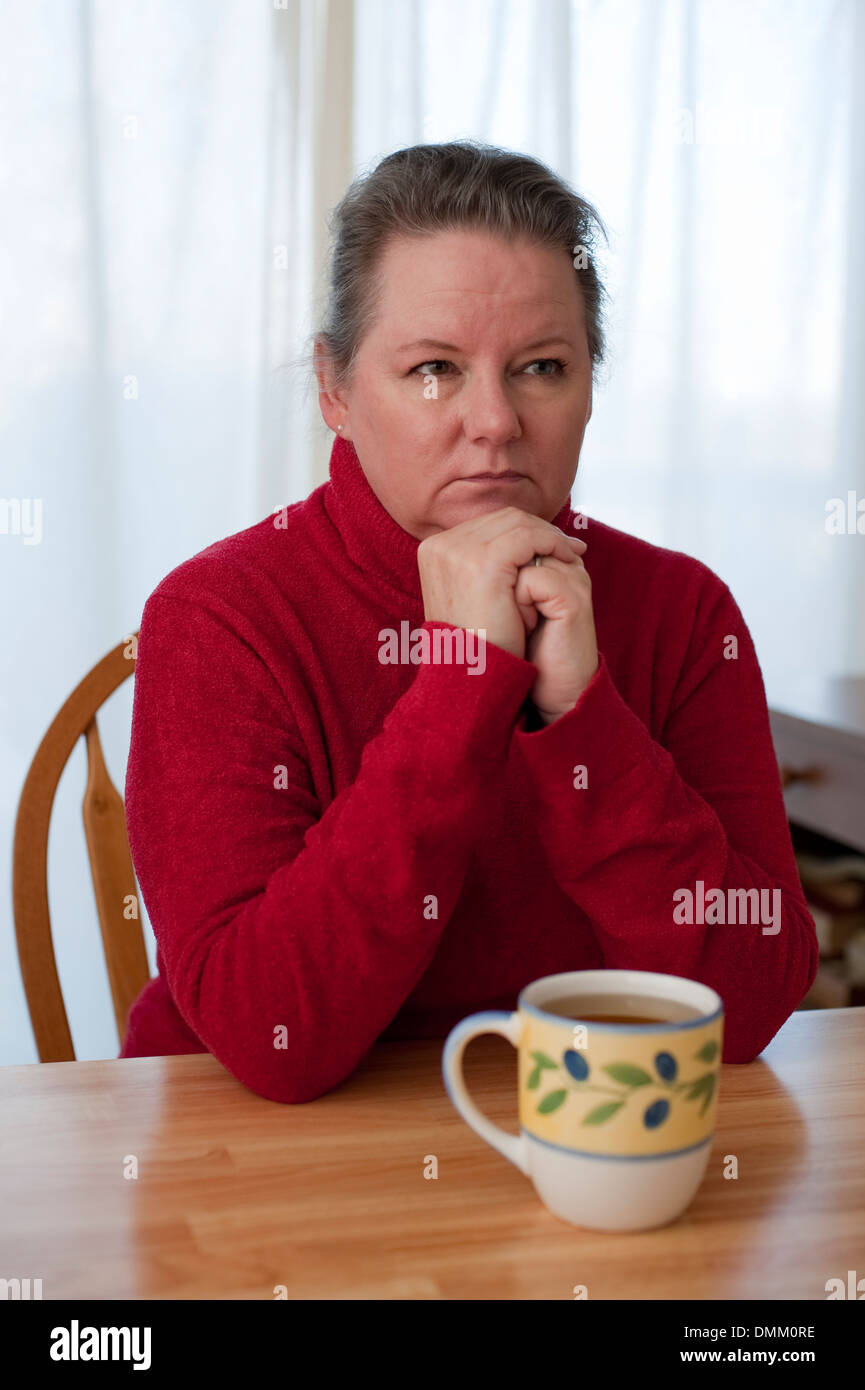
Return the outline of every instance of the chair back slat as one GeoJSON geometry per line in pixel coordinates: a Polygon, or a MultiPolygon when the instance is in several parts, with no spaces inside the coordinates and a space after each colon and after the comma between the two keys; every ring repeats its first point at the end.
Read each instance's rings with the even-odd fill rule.
{"type": "MultiPolygon", "coordinates": [[[[48,838],[55,794],[62,772],[79,738],[86,733],[101,705],[134,670],[138,632],[124,639],[85,676],[61,708],[46,733],[31,763],[19,800],[13,844],[13,912],[21,974],[40,1062],[76,1060],[58,975],[52,938],[47,879],[48,838]]],[[[123,1037],[121,1018],[135,979],[141,976],[141,962],[146,956],[141,919],[122,919],[128,942],[118,949],[119,928],[113,925],[113,900],[131,882],[131,893],[136,894],[134,874],[118,852],[119,825],[116,807],[96,778],[93,809],[85,808],[85,827],[119,1040],[123,1037]],[[104,813],[97,806],[104,802],[108,847],[104,853],[99,844],[104,813]],[[109,926],[107,932],[100,902],[107,907],[109,926]]],[[[93,774],[94,761],[92,736],[88,741],[88,781],[93,774]]]]}
{"type": "Polygon", "coordinates": [[[88,762],[88,775],[82,810],[93,885],[118,1035],[121,1042],[125,1033],[129,1009],[149,979],[149,969],[140,922],[139,900],[128,840],[124,804],[108,773],[94,716],[85,731],[88,762]]]}

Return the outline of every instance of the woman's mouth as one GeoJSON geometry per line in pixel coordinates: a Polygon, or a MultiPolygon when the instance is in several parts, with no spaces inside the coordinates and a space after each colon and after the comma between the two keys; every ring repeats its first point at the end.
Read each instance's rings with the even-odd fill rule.
{"type": "Polygon", "coordinates": [[[479,483],[515,482],[527,480],[527,475],[510,470],[503,472],[496,473],[488,472],[468,475],[458,480],[479,483]]]}

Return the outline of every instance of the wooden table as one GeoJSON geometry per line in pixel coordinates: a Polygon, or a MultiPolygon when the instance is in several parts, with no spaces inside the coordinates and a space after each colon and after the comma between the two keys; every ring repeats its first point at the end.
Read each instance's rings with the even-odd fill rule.
{"type": "MultiPolygon", "coordinates": [[[[693,1205],[673,1226],[638,1234],[599,1234],[567,1226],[545,1210],[527,1180],[461,1122],[443,1091],[440,1041],[378,1044],[342,1087],[309,1105],[281,1106],[249,1093],[209,1055],[0,1067],[0,1277],[43,1279],[42,1299],[274,1299],[283,1285],[289,1299],[573,1299],[574,1285],[586,1284],[589,1299],[825,1299],[826,1279],[865,1273],[865,1008],[795,1013],[756,1063],[722,1069],[718,1125],[706,1177],[693,1205]],[[723,1178],[725,1155],[738,1158],[738,1179],[723,1178]],[[423,1177],[434,1154],[439,1176],[423,1177]],[[135,1158],[138,1178],[123,1177],[135,1158]]],[[[474,1095],[492,1119],[516,1131],[515,1053],[502,1038],[486,1037],[469,1044],[465,1071],[474,1095]]]]}

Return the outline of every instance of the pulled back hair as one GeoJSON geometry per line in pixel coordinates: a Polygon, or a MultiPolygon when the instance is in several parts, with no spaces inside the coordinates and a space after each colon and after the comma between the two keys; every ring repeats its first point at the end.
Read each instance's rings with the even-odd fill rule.
{"type": "Polygon", "coordinates": [[[382,284],[380,269],[387,244],[396,236],[421,236],[456,228],[480,228],[511,240],[522,237],[562,249],[573,262],[581,291],[593,377],[605,354],[603,316],[607,295],[598,274],[595,257],[599,233],[608,241],[606,229],[595,208],[579,196],[545,164],[531,157],[469,139],[449,143],[414,145],[385,156],[371,171],[356,178],[328,219],[332,241],[323,322],[317,336],[331,361],[336,389],[349,385],[360,345],[374,320],[382,284]]]}

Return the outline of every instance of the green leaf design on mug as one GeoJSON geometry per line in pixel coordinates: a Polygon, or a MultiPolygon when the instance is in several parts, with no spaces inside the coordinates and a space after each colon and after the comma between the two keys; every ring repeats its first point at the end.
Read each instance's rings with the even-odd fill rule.
{"type": "Polygon", "coordinates": [[[716,1074],[708,1073],[695,1081],[688,1091],[685,1098],[689,1100],[696,1100],[703,1096],[703,1102],[700,1112],[701,1116],[705,1113],[714,1093],[716,1074]]]}
{"type": "Polygon", "coordinates": [[[582,1124],[590,1124],[595,1125],[600,1124],[607,1120],[623,1106],[625,1102],[623,1100],[603,1103],[594,1109],[582,1120],[582,1124]]]}
{"type": "MultiPolygon", "coordinates": [[[[578,1080],[567,1066],[561,1067],[544,1052],[532,1051],[530,1055],[536,1063],[527,1080],[528,1089],[538,1090],[545,1070],[560,1070],[565,1072],[566,1089],[554,1090],[541,1099],[536,1108],[537,1114],[549,1114],[559,1109],[569,1093],[591,1091],[611,1094],[614,1098],[599,1104],[584,1117],[581,1124],[602,1125],[619,1111],[640,1088],[650,1085],[663,1089],[671,1102],[676,1096],[684,1100],[701,1102],[700,1117],[704,1116],[716,1092],[718,1081],[718,1068],[696,1077],[675,1079],[676,1071],[675,1065],[671,1075],[656,1078],[639,1065],[622,1061],[612,1063],[601,1068],[615,1085],[599,1084],[588,1076],[578,1080]]],[[[714,1040],[708,1040],[693,1057],[708,1064],[719,1055],[719,1044],[714,1040]]]]}
{"type": "Polygon", "coordinates": [[[565,1089],[562,1089],[551,1092],[541,1100],[537,1108],[538,1113],[544,1114],[548,1114],[557,1109],[565,1100],[567,1093],[565,1089]]]}
{"type": "Polygon", "coordinates": [[[539,1069],[550,1069],[554,1070],[558,1069],[558,1064],[545,1053],[538,1051],[532,1051],[530,1055],[534,1058],[537,1064],[539,1069]]]}
{"type": "Polygon", "coordinates": [[[653,1078],[639,1066],[626,1063],[613,1063],[603,1068],[614,1080],[630,1087],[634,1087],[651,1084],[653,1078]]]}

